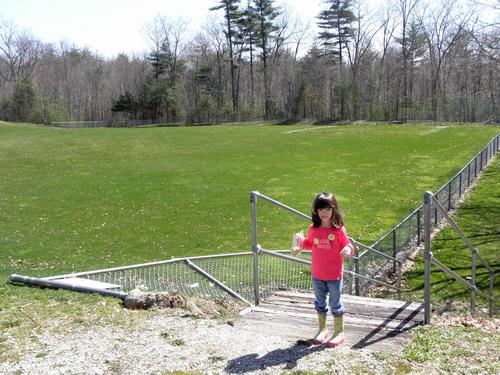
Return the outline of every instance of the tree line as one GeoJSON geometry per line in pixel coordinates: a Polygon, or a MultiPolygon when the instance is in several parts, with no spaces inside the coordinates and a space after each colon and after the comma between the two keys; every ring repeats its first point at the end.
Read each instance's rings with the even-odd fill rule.
{"type": "Polygon", "coordinates": [[[366,120],[371,121],[427,121],[496,122],[500,120],[499,102],[500,96],[499,3],[483,4],[464,8],[457,0],[393,0],[373,10],[360,0],[325,0],[316,19],[317,31],[286,10],[276,6],[274,0],[220,0],[211,8],[205,26],[195,35],[190,34],[188,20],[158,15],[145,26],[145,39],[150,47],[149,53],[139,56],[120,55],[107,60],[96,53],[61,42],[57,45],[44,43],[28,32],[5,20],[0,20],[0,118],[4,120],[47,124],[57,121],[102,121],[116,125],[149,122],[180,123],[213,123],[229,121],[270,120],[298,121],[304,119],[321,122],[366,120]]]}

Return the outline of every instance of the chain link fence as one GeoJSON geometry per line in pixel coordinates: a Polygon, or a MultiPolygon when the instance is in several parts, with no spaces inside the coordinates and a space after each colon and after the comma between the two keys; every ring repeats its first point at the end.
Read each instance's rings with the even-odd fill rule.
{"type": "MultiPolygon", "coordinates": [[[[190,296],[227,299],[235,297],[255,303],[259,298],[264,299],[277,290],[283,289],[301,291],[311,290],[310,252],[304,251],[297,257],[298,261],[268,254],[259,251],[255,225],[254,230],[254,252],[183,258],[102,270],[49,277],[40,280],[86,280],[95,282],[99,285],[106,285],[106,289],[127,293],[138,287],[145,287],[151,292],[174,291],[190,296]],[[258,271],[257,277],[255,273],[256,267],[258,271]]],[[[408,251],[421,243],[423,236],[423,207],[422,204],[370,246],[386,255],[401,260],[408,251]]],[[[500,135],[497,135],[494,139],[445,184],[435,193],[435,197],[448,210],[453,209],[461,198],[466,189],[470,186],[492,157],[498,152],[500,135]]],[[[363,289],[372,281],[352,275],[359,274],[383,281],[382,271],[392,266],[395,272],[396,262],[367,249],[362,251],[358,249],[358,254],[346,263],[346,271],[344,282],[344,291],[351,294],[355,283],[355,294],[363,294],[363,289]]],[[[265,196],[259,197],[308,221],[308,216],[265,196]]],[[[432,226],[436,226],[442,217],[435,209],[432,213],[432,226]]],[[[271,253],[289,253],[289,250],[276,250],[271,253]]],[[[256,221],[255,205],[253,207],[253,220],[256,221]]]]}
{"type": "MultiPolygon", "coordinates": [[[[117,290],[127,293],[137,288],[141,288],[153,292],[176,291],[186,296],[217,299],[228,299],[233,297],[215,282],[198,271],[198,268],[247,301],[255,301],[253,263],[253,252],[240,253],[175,259],[167,261],[150,263],[79,273],[49,277],[42,280],[74,280],[79,279],[90,280],[111,290],[117,290]]],[[[284,259],[263,254],[259,254],[259,279],[260,285],[259,292],[260,298],[265,298],[279,289],[302,291],[310,289],[310,266],[298,263],[292,263],[284,259]]],[[[310,252],[304,252],[297,258],[310,261],[311,257],[310,252]]],[[[289,252],[288,250],[281,250],[276,253],[289,252]]]]}
{"type": "MultiPolygon", "coordinates": [[[[449,211],[455,208],[465,192],[473,183],[479,174],[499,150],[500,135],[497,135],[452,178],[436,191],[435,198],[449,211]]],[[[371,247],[385,254],[401,260],[407,255],[408,251],[421,244],[423,237],[423,204],[414,210],[406,217],[372,244],[371,247]]],[[[381,257],[371,251],[364,251],[358,254],[357,265],[358,273],[376,278],[382,279],[384,274],[392,267],[395,272],[395,266],[393,262],[381,257]]],[[[431,224],[433,230],[444,217],[434,208],[431,213],[432,217],[431,224]]],[[[369,285],[366,281],[358,280],[358,289],[362,295],[363,288],[369,285]]]]}

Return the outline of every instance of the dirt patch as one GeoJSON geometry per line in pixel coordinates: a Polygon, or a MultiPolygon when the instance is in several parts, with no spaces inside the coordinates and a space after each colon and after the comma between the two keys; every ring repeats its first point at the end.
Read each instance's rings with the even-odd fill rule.
{"type": "Polygon", "coordinates": [[[166,292],[152,293],[140,288],[137,288],[130,292],[124,300],[123,304],[125,308],[134,310],[141,309],[169,309],[176,310],[181,309],[186,311],[195,316],[202,317],[209,317],[211,318],[221,316],[238,315],[238,313],[248,306],[232,300],[220,299],[213,300],[198,298],[189,298],[175,291],[171,292],[166,292]]]}

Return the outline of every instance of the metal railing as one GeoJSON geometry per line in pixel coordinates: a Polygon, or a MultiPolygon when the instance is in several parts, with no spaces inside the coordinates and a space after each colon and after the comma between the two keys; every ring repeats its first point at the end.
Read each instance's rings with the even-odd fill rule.
{"type": "MultiPolygon", "coordinates": [[[[310,267],[311,261],[298,258],[282,254],[283,250],[279,251],[272,251],[261,247],[259,240],[257,222],[257,202],[259,199],[272,205],[289,212],[311,223],[311,217],[299,211],[254,190],[250,195],[252,218],[252,241],[254,284],[254,301],[257,306],[261,299],[260,276],[261,275],[259,261],[262,254],[280,258],[284,260],[309,265],[310,267]]],[[[358,250],[362,249],[365,253],[369,252],[382,257],[394,263],[397,270],[398,280],[396,285],[392,285],[369,275],[360,273],[359,260],[357,255],[353,256],[355,272],[352,269],[352,264],[350,261],[348,269],[344,271],[345,276],[348,276],[348,280],[344,284],[351,295],[352,293],[352,280],[356,281],[355,291],[358,296],[360,293],[359,280],[375,283],[397,291],[399,299],[401,295],[401,278],[402,262],[394,257],[390,256],[359,242],[349,237],[350,241],[358,250]]]]}
{"type": "Polygon", "coordinates": [[[493,270],[481,256],[478,251],[468,239],[458,226],[448,214],[446,210],[431,191],[424,194],[424,242],[425,246],[424,259],[424,304],[425,308],[424,319],[425,324],[430,324],[431,318],[431,264],[435,266],[471,290],[471,298],[470,305],[471,315],[474,316],[475,310],[476,293],[481,295],[489,300],[489,316],[493,317],[493,283],[495,275],[493,270]],[[470,250],[472,255],[471,268],[471,282],[469,282],[435,258],[432,253],[431,248],[432,217],[431,213],[433,204],[435,209],[441,213],[451,227],[458,235],[470,250]],[[476,272],[477,260],[479,260],[488,271],[489,275],[489,295],[478,289],[476,285],[476,272]]]}
{"type": "MultiPolygon", "coordinates": [[[[494,156],[498,152],[500,144],[500,134],[496,136],[447,182],[438,189],[435,194],[435,199],[439,201],[443,207],[446,207],[448,211],[456,207],[467,188],[471,186],[480,172],[482,172],[487,164],[494,156]]],[[[423,239],[423,205],[420,205],[411,212],[402,220],[369,246],[371,248],[397,259],[404,259],[408,251],[421,244],[423,239]]],[[[377,255],[372,251],[363,251],[358,254],[360,272],[364,274],[373,274],[382,269],[387,269],[392,265],[393,273],[397,266],[394,260],[391,265],[390,261],[377,255]]],[[[431,212],[431,226],[434,228],[443,217],[436,207],[431,212]]],[[[362,290],[365,286],[364,281],[357,281],[357,287],[362,290]]]]}
{"type": "MultiPolygon", "coordinates": [[[[299,257],[291,257],[285,254],[290,250],[271,250],[262,248],[259,244],[257,221],[257,200],[262,200],[310,222],[310,217],[305,214],[257,192],[252,192],[250,196],[252,212],[252,251],[248,252],[173,259],[169,260],[50,277],[37,280],[17,275],[11,275],[11,280],[28,283],[33,282],[43,285],[53,280],[60,287],[72,288],[72,281],[64,281],[76,278],[89,280],[98,283],[116,285],[121,292],[127,293],[140,286],[145,286],[151,291],[156,292],[176,290],[188,296],[224,298],[230,295],[247,303],[252,300],[258,305],[261,298],[281,288],[302,290],[311,288],[310,267],[311,252],[303,252],[299,257]]],[[[421,221],[424,216],[424,205],[421,205],[369,247],[351,238],[351,242],[358,248],[357,253],[347,265],[344,284],[348,293],[353,294],[353,283],[355,295],[363,295],[363,287],[369,283],[375,283],[397,291],[400,299],[401,291],[401,276],[402,260],[407,249],[416,244],[420,244],[428,232],[424,233],[424,226],[421,221]],[[383,271],[387,266],[392,267],[392,272],[398,276],[396,285],[385,283],[383,271]]],[[[499,134],[448,182],[434,194],[434,201],[440,203],[426,215],[431,230],[437,224],[439,219],[447,216],[444,207],[451,208],[499,148],[499,134]]],[[[99,285],[92,290],[99,292],[99,285]]]]}

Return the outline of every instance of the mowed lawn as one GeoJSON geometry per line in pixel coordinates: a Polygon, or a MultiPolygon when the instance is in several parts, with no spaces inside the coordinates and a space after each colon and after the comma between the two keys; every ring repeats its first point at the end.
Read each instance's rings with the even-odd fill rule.
{"type": "MultiPolygon", "coordinates": [[[[500,289],[500,183],[500,159],[493,161],[483,175],[481,181],[463,203],[455,214],[453,218],[467,237],[477,249],[479,253],[495,273],[493,294],[495,299],[496,314],[500,313],[499,309],[500,289]]],[[[434,257],[465,279],[472,276],[472,253],[451,227],[447,226],[435,237],[432,243],[432,252],[434,257]]],[[[432,266],[432,298],[435,310],[453,309],[468,311],[471,291],[447,274],[432,266]],[[465,302],[457,306],[457,300],[465,302]]],[[[423,300],[424,278],[424,263],[423,256],[418,256],[413,267],[404,277],[410,292],[407,297],[413,300],[423,300]]],[[[478,259],[477,261],[476,284],[480,291],[490,294],[490,280],[488,271],[478,259]]],[[[487,311],[489,301],[478,294],[477,305],[487,311]]]]}
{"type": "MultiPolygon", "coordinates": [[[[327,190],[335,193],[345,214],[349,234],[366,243],[374,241],[421,202],[424,191],[438,189],[499,132],[500,127],[471,125],[441,126],[419,125],[358,125],[323,127],[307,125],[281,126],[265,124],[222,126],[126,129],[62,129],[0,123],[0,278],[6,280],[10,273],[44,276],[188,256],[247,251],[251,250],[250,191],[256,190],[306,213],[316,192],[327,190]]],[[[309,224],[259,202],[259,225],[260,241],[267,249],[289,248],[292,233],[309,224]]]]}

